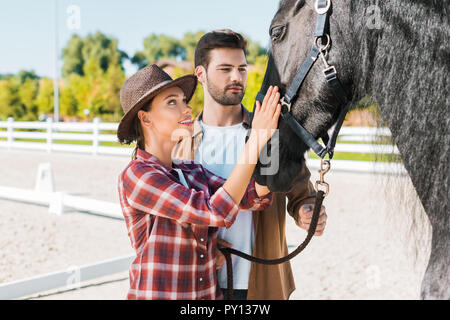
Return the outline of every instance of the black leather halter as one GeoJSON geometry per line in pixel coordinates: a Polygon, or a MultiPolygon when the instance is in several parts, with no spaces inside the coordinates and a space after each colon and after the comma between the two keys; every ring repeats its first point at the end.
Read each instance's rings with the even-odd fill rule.
{"type": "MultiPolygon", "coordinates": [[[[329,29],[329,17],[331,16],[332,0],[316,0],[315,5],[315,9],[317,13],[317,20],[314,35],[314,43],[306,59],[301,66],[296,75],[292,83],[280,101],[282,105],[281,115],[283,119],[304,143],[307,144],[322,160],[327,153],[332,160],[337,137],[350,106],[348,97],[338,77],[335,67],[328,64],[326,58],[331,45],[331,38],[327,30],[329,29]],[[294,118],[290,112],[291,106],[295,100],[304,81],[309,72],[320,56],[325,66],[323,70],[324,76],[328,84],[332,89],[333,93],[340,103],[340,112],[334,130],[330,139],[327,132],[321,137],[325,145],[323,146],[294,118]],[[326,40],[326,44],[321,46],[319,44],[319,40],[326,40]]],[[[262,103],[265,94],[260,91],[255,99],[262,103]]],[[[264,82],[265,82],[268,76],[267,69],[264,82]]]]}

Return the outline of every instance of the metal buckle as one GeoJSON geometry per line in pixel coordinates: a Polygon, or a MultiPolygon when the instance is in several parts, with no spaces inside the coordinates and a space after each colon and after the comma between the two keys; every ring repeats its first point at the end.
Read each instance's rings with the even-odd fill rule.
{"type": "Polygon", "coordinates": [[[324,194],[324,196],[327,196],[329,192],[329,184],[324,181],[324,177],[326,173],[330,170],[331,167],[330,160],[327,160],[321,159],[321,165],[319,171],[318,171],[320,175],[320,180],[317,180],[315,184],[316,191],[319,191],[319,185],[325,187],[324,194]]]}
{"type": "Polygon", "coordinates": [[[315,9],[316,11],[319,15],[327,13],[331,6],[331,0],[326,0],[327,2],[326,6],[322,8],[319,8],[319,1],[321,0],[317,0],[315,4],[315,9]]]}
{"type": "Polygon", "coordinates": [[[285,100],[285,99],[284,95],[280,100],[280,102],[282,106],[285,105],[287,107],[288,111],[289,113],[291,108],[291,103],[287,103],[285,100]]]}
{"type": "Polygon", "coordinates": [[[337,74],[337,72],[334,66],[331,66],[323,70],[323,72],[326,78],[327,77],[329,76],[327,75],[333,74],[337,74]]]}

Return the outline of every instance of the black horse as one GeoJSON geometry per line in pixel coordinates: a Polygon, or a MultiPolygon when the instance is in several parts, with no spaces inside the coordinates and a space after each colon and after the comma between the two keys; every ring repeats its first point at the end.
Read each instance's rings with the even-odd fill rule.
{"type": "MultiPolygon", "coordinates": [[[[400,151],[403,164],[409,175],[432,226],[432,246],[430,259],[422,285],[421,298],[450,299],[449,248],[450,244],[448,200],[449,196],[448,187],[449,123],[448,78],[450,58],[448,43],[450,29],[448,17],[449,0],[390,0],[386,1],[350,0],[337,0],[332,3],[329,31],[332,40],[327,60],[329,64],[335,66],[342,84],[354,103],[369,95],[379,105],[383,121],[390,128],[394,142],[400,151]]],[[[282,0],[270,28],[271,46],[268,69],[262,88],[263,93],[269,84],[279,86],[284,94],[290,85],[312,46],[317,16],[313,0],[282,0]]],[[[317,62],[308,74],[291,108],[291,115],[316,138],[321,137],[337,120],[341,105],[326,82],[322,72],[323,64],[317,62]]],[[[262,175],[259,170],[254,171],[257,181],[267,184],[272,191],[286,191],[299,169],[308,148],[284,121],[280,119],[279,170],[275,175],[262,175]]],[[[264,167],[258,162],[258,168],[264,167]]]]}

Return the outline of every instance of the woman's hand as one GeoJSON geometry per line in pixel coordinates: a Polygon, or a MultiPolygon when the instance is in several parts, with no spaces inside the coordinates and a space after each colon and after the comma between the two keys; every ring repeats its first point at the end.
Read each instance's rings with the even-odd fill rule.
{"type": "MultiPolygon", "coordinates": [[[[256,105],[250,136],[233,170],[226,181],[223,186],[224,190],[228,193],[236,204],[239,204],[241,201],[256,165],[260,154],[264,147],[276,131],[278,125],[278,121],[281,111],[281,106],[279,103],[280,95],[277,87],[273,88],[272,85],[268,90],[262,104],[258,103],[256,105]]],[[[263,194],[268,193],[269,189],[259,189],[259,194],[263,194]]]]}
{"type": "Polygon", "coordinates": [[[258,141],[258,145],[261,150],[264,146],[273,135],[278,126],[278,121],[281,111],[281,104],[279,104],[280,97],[280,93],[278,91],[278,87],[274,87],[270,86],[266,94],[262,104],[258,100],[256,104],[253,121],[252,122],[252,130],[250,135],[250,139],[254,134],[254,138],[258,141]]]}

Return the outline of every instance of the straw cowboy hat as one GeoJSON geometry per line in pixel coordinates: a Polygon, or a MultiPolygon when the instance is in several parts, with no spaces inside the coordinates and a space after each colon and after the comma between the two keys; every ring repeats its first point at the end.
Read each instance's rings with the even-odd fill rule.
{"type": "Polygon", "coordinates": [[[174,80],[165,72],[154,63],[140,70],[125,81],[120,91],[120,99],[124,114],[118,126],[117,135],[120,142],[129,143],[136,139],[135,135],[134,119],[140,109],[160,92],[170,87],[180,87],[183,91],[188,102],[192,98],[197,84],[197,79],[195,75],[187,75],[174,80]]]}

